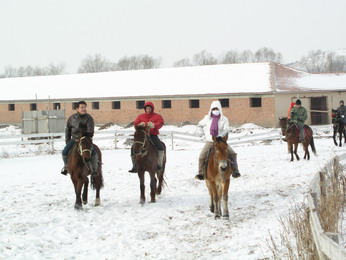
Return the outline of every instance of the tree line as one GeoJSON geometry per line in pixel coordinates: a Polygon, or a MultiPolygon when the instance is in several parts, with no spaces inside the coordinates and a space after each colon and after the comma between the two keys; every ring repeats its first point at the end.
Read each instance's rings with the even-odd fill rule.
{"type": "MultiPolygon", "coordinates": [[[[191,57],[186,57],[173,63],[173,67],[199,66],[221,64],[234,64],[260,62],[270,62],[283,63],[283,57],[281,53],[273,51],[272,49],[264,47],[254,52],[247,50],[240,52],[236,50],[230,50],[221,54],[218,58],[214,57],[211,53],[205,50],[195,54],[191,57]]],[[[113,62],[99,54],[88,55],[82,60],[78,69],[78,73],[88,73],[131,70],[148,69],[160,68],[162,63],[162,59],[146,55],[125,56],[121,58],[116,62],[113,62]]],[[[336,52],[327,52],[319,50],[309,51],[308,56],[303,56],[299,61],[285,65],[312,73],[333,72],[346,72],[346,56],[337,54],[336,52]]],[[[22,77],[33,76],[56,75],[66,74],[66,67],[64,63],[58,64],[50,64],[46,67],[32,66],[23,66],[16,68],[9,66],[5,67],[4,73],[0,74],[0,78],[22,77]]]]}

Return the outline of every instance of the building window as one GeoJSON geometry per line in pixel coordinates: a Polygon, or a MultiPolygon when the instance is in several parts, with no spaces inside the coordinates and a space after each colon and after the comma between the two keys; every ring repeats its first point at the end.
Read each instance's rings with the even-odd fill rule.
{"type": "Polygon", "coordinates": [[[229,99],[219,99],[220,104],[221,102],[221,107],[229,107],[229,99]]]}
{"type": "Polygon", "coordinates": [[[35,103],[31,103],[30,106],[30,111],[36,111],[37,109],[37,104],[35,103]]]}
{"type": "Polygon", "coordinates": [[[250,107],[261,107],[262,105],[261,98],[250,98],[250,107]]]}
{"type": "Polygon", "coordinates": [[[199,100],[197,99],[193,100],[189,100],[189,107],[192,108],[199,108],[200,104],[199,106],[199,100]]]}
{"type": "Polygon", "coordinates": [[[144,107],[145,101],[136,101],[136,108],[139,109],[143,109],[144,107]]]}
{"type": "Polygon", "coordinates": [[[120,101],[113,101],[112,104],[112,109],[121,109],[121,105],[120,101]]]}
{"type": "Polygon", "coordinates": [[[171,104],[171,100],[162,100],[162,108],[171,108],[172,107],[171,104]]]}
{"type": "Polygon", "coordinates": [[[99,110],[99,102],[92,102],[92,109],[97,110],[99,110]]]}
{"type": "Polygon", "coordinates": [[[8,111],[15,111],[15,104],[8,104],[8,111]]]}
{"type": "Polygon", "coordinates": [[[53,109],[56,110],[60,110],[61,108],[61,107],[60,103],[53,103],[53,109]]]}
{"type": "Polygon", "coordinates": [[[72,105],[72,109],[74,110],[78,108],[78,102],[73,102],[72,105]]]}

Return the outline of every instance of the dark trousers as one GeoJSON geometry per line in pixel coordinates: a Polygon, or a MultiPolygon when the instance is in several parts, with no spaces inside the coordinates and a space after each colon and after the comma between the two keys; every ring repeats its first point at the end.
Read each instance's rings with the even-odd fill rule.
{"type": "Polygon", "coordinates": [[[162,143],[158,137],[157,135],[150,135],[150,138],[156,147],[159,151],[163,151],[164,149],[164,147],[162,143]]]}
{"type": "MultiPolygon", "coordinates": [[[[62,155],[64,156],[68,156],[69,151],[72,149],[76,141],[72,139],[66,144],[66,145],[64,149],[62,151],[62,155]]],[[[94,150],[92,146],[91,153],[92,156],[96,154],[95,148],[94,150]]]]}

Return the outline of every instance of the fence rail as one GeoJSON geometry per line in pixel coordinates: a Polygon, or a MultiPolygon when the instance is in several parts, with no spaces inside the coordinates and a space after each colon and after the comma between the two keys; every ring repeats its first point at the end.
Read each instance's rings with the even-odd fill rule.
{"type": "MultiPolygon", "coordinates": [[[[64,137],[64,133],[47,133],[45,134],[33,134],[11,135],[6,135],[0,136],[0,146],[5,145],[13,145],[36,144],[46,143],[52,145],[56,142],[62,142],[64,137]]],[[[251,143],[260,141],[273,140],[281,140],[281,134],[277,131],[271,131],[271,132],[249,135],[237,137],[232,137],[232,136],[228,139],[228,143],[232,145],[236,144],[251,143]]],[[[96,131],[94,137],[94,141],[103,140],[113,140],[115,144],[115,149],[117,144],[121,139],[128,139],[133,137],[134,130],[126,129],[120,129],[122,130],[104,131],[96,131]]],[[[174,140],[180,140],[198,143],[204,143],[205,141],[203,138],[195,134],[183,132],[173,131],[161,131],[160,138],[165,139],[171,139],[172,149],[174,149],[174,140]]]]}
{"type": "Polygon", "coordinates": [[[346,153],[335,157],[328,162],[322,170],[316,173],[310,184],[310,191],[308,194],[308,203],[310,215],[310,224],[313,235],[313,237],[318,253],[320,259],[337,259],[339,260],[346,259],[346,250],[341,247],[338,243],[338,239],[339,235],[335,233],[324,232],[318,216],[317,209],[320,197],[326,195],[327,190],[327,186],[330,185],[330,178],[334,178],[334,167],[340,162],[344,162],[341,164],[345,165],[346,153]],[[326,175],[329,178],[325,178],[326,175]]]}

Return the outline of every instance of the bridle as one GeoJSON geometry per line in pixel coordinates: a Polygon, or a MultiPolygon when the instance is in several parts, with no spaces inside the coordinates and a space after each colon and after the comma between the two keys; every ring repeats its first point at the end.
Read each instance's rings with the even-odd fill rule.
{"type": "Polygon", "coordinates": [[[83,153],[85,152],[89,152],[91,155],[91,149],[83,149],[82,144],[82,140],[86,138],[86,136],[84,136],[79,139],[78,149],[79,153],[83,158],[83,153]]]}
{"type": "Polygon", "coordinates": [[[135,153],[135,151],[133,151],[135,156],[140,155],[141,157],[145,157],[147,155],[148,151],[148,145],[146,145],[148,142],[148,134],[147,132],[143,130],[138,130],[144,132],[145,136],[144,135],[144,140],[142,141],[135,141],[133,142],[134,146],[136,144],[140,144],[141,146],[138,153],[135,153]]]}

